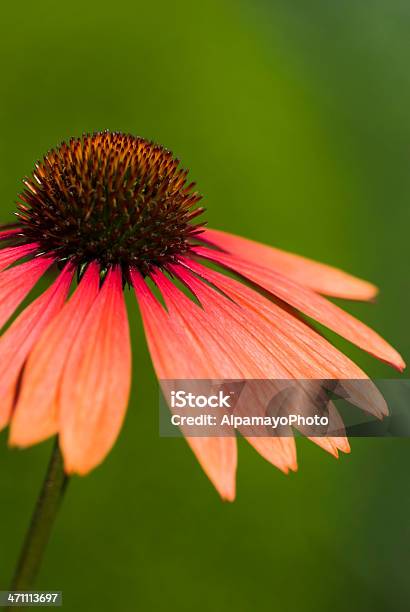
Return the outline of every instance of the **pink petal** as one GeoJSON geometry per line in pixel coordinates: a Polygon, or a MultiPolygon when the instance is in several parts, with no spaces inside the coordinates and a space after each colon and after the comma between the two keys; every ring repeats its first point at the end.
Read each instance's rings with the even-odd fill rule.
{"type": "Polygon", "coordinates": [[[0,250],[0,272],[18,260],[32,253],[37,249],[38,245],[36,243],[28,244],[6,248],[0,250]]]}
{"type": "Polygon", "coordinates": [[[0,231],[0,241],[3,240],[7,240],[17,234],[21,232],[21,228],[12,228],[14,229],[8,228],[10,229],[4,229],[0,231]]]}
{"type": "Polygon", "coordinates": [[[206,229],[202,234],[200,238],[232,254],[240,257],[249,262],[259,264],[272,269],[306,287],[318,292],[329,296],[355,300],[370,300],[374,298],[378,291],[377,287],[370,283],[331,266],[311,260],[307,258],[228,233],[217,230],[206,229]]]}
{"type": "Polygon", "coordinates": [[[27,446],[38,442],[52,435],[58,431],[58,406],[57,397],[63,370],[74,342],[82,324],[99,290],[99,266],[95,263],[91,263],[87,269],[78,287],[69,300],[51,322],[44,332],[32,351],[25,366],[16,407],[14,412],[10,430],[10,445],[27,446]]]}
{"type": "Polygon", "coordinates": [[[102,462],[116,441],[125,416],[128,401],[131,379],[131,355],[128,322],[122,287],[122,275],[119,267],[114,267],[109,271],[101,289],[84,320],[70,351],[61,382],[59,401],[60,415],[60,441],[64,458],[65,468],[68,473],[85,474],[102,462]]]}
{"type": "Polygon", "coordinates": [[[50,258],[37,258],[0,273],[0,328],[3,326],[19,305],[34,286],[45,271],[53,264],[54,260],[50,258]]]}
{"type": "Polygon", "coordinates": [[[405,364],[399,353],[374,331],[329,301],[307,288],[301,286],[278,273],[255,264],[248,263],[235,256],[220,253],[214,250],[200,247],[194,249],[200,256],[220,264],[240,274],[281,299],[303,313],[327,327],[376,357],[400,370],[404,369],[405,364]]]}
{"type": "Polygon", "coordinates": [[[12,408],[12,399],[14,395],[11,390],[16,388],[22,367],[32,348],[48,324],[60,310],[66,298],[74,271],[68,264],[53,284],[44,293],[25,309],[7,330],[0,339],[0,396],[3,400],[0,409],[0,427],[4,427],[8,422],[12,408]]]}
{"type": "MultiPolygon", "coordinates": [[[[265,338],[256,338],[249,331],[249,322],[242,315],[239,308],[235,309],[233,304],[201,282],[194,286],[194,277],[183,278],[198,297],[203,307],[199,307],[179,290],[162,274],[158,272],[152,276],[164,296],[171,320],[181,329],[185,331],[188,354],[177,362],[180,374],[173,378],[190,378],[189,374],[184,377],[182,365],[187,362],[187,372],[194,370],[193,378],[199,379],[274,378],[286,378],[290,375],[282,366],[265,348],[265,338]]],[[[265,445],[270,447],[270,460],[282,470],[284,465],[292,469],[296,462],[293,438],[289,438],[282,443],[284,453],[273,440],[265,445]]],[[[177,270],[183,275],[183,268],[170,266],[173,271],[177,270]]],[[[252,445],[254,439],[248,438],[252,445]]],[[[174,354],[183,354],[179,351],[174,354]]]]}
{"type": "MultiPolygon", "coordinates": [[[[311,390],[304,379],[313,378],[328,378],[326,369],[312,369],[313,355],[305,348],[304,355],[300,355],[302,346],[292,347],[292,334],[288,337],[281,332],[280,320],[275,330],[258,313],[248,308],[244,309],[209,287],[176,265],[172,265],[168,268],[177,275],[194,293],[206,311],[213,317],[213,327],[218,330],[228,347],[230,343],[229,337],[241,338],[241,346],[246,348],[245,355],[240,347],[231,346],[232,353],[238,361],[245,361],[245,373],[242,378],[255,378],[272,379],[271,384],[280,390],[281,380],[298,378],[304,395],[300,400],[303,415],[303,406],[311,402],[311,390]],[[254,363],[258,363],[259,373],[254,370],[254,363]]],[[[186,264],[202,272],[204,277],[214,281],[218,287],[218,280],[227,278],[187,260],[183,260],[186,264]]],[[[293,442],[292,437],[282,438],[282,444],[288,445],[287,452],[293,451],[289,447],[293,442]]],[[[246,437],[252,444],[260,448],[261,443],[254,437],[246,437]]],[[[227,279],[227,286],[242,287],[238,282],[227,279]]],[[[253,411],[257,410],[257,396],[255,392],[253,399],[255,403],[253,411]]],[[[289,466],[291,470],[296,463],[296,456],[289,466]]],[[[327,443],[333,448],[335,444],[331,440],[327,443]]],[[[229,291],[225,291],[221,281],[220,286],[229,296],[229,291]]],[[[252,295],[257,293],[247,289],[252,295]]],[[[233,372],[230,377],[236,378],[233,372]]],[[[280,464],[274,463],[281,469],[280,464]]],[[[321,441],[321,446],[326,443],[321,441]]],[[[271,447],[276,443],[271,442],[271,447]]]]}
{"type": "MultiPolygon", "coordinates": [[[[250,334],[248,323],[239,311],[231,308],[231,304],[216,292],[210,289],[202,282],[198,281],[195,292],[204,308],[201,308],[179,290],[161,272],[156,272],[153,277],[165,300],[170,317],[186,332],[187,342],[191,356],[195,355],[198,362],[198,378],[232,379],[237,378],[267,378],[266,372],[269,372],[271,378],[283,378],[286,371],[280,363],[267,358],[267,352],[262,342],[250,334]]],[[[195,278],[191,276],[190,285],[191,291],[195,278]]],[[[174,267],[170,267],[174,272],[174,267]]]]}
{"type": "MultiPolygon", "coordinates": [[[[190,379],[213,378],[215,370],[212,364],[209,368],[201,355],[203,344],[198,335],[190,336],[193,330],[189,330],[174,317],[170,316],[156,299],[138,272],[135,270],[130,273],[142,315],[147,340],[153,363],[159,379],[190,379]]],[[[235,498],[235,481],[237,457],[236,439],[232,431],[233,437],[186,437],[187,441],[205,472],[223,499],[230,501],[235,498]]]]}
{"type": "MultiPolygon", "coordinates": [[[[281,355],[281,362],[287,366],[288,377],[302,379],[328,379],[347,380],[343,384],[344,390],[350,394],[350,400],[358,406],[380,418],[388,413],[386,403],[378,390],[361,369],[308,325],[256,291],[237,281],[187,258],[182,258],[181,261],[185,266],[213,284],[242,308],[248,325],[259,327],[263,321],[267,324],[262,332],[266,337],[265,342],[270,348],[273,359],[281,355]]],[[[185,282],[186,279],[177,268],[173,269],[185,282]]]]}

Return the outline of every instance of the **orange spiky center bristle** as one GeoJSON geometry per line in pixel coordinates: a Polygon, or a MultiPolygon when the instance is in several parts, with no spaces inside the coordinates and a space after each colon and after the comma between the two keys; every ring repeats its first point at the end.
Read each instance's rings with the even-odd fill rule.
{"type": "Polygon", "coordinates": [[[51,253],[59,262],[70,261],[80,266],[96,259],[104,269],[113,264],[136,267],[146,275],[152,266],[161,266],[189,250],[190,240],[201,231],[202,224],[193,224],[192,220],[204,211],[196,205],[201,197],[194,189],[194,183],[187,184],[187,173],[168,150],[142,138],[106,131],[71,139],[49,152],[42,161],[37,163],[31,177],[24,180],[25,189],[19,196],[18,213],[23,239],[38,242],[43,253],[51,253]]]}

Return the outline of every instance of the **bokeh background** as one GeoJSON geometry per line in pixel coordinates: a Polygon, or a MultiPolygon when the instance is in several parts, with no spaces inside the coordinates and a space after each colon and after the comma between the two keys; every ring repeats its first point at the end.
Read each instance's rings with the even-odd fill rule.
{"type": "MultiPolygon", "coordinates": [[[[177,0],[97,2],[94,1],[4,3],[0,27],[0,138],[1,222],[8,221],[22,178],[45,151],[67,137],[104,128],[131,132],[164,143],[182,159],[205,196],[209,224],[331,263],[374,281],[383,289],[376,305],[348,304],[347,308],[377,329],[410,358],[408,315],[410,307],[409,255],[410,149],[410,6],[407,0],[375,0],[371,2],[314,0],[177,0]]],[[[286,478],[243,443],[239,449],[238,494],[235,504],[222,504],[183,440],[158,437],[158,391],[134,301],[129,295],[134,354],[134,382],[127,420],[117,445],[103,465],[87,478],[72,480],[38,582],[38,588],[63,590],[66,610],[178,611],[346,611],[408,610],[409,597],[410,440],[353,439],[352,454],[337,461],[309,442],[299,441],[299,472],[286,478]]],[[[23,452],[7,450],[5,432],[0,435],[0,588],[7,586],[50,453],[50,442],[23,452]]],[[[339,340],[334,340],[374,377],[395,377],[395,373],[339,340]]]]}

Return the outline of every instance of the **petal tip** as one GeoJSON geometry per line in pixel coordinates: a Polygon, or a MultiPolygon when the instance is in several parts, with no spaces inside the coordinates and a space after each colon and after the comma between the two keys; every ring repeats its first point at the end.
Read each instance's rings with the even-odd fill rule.
{"type": "Polygon", "coordinates": [[[346,454],[350,454],[351,452],[351,448],[347,438],[342,438],[344,439],[338,439],[336,443],[337,445],[337,449],[346,454]]]}
{"type": "Polygon", "coordinates": [[[215,482],[213,483],[215,487],[223,502],[228,502],[232,503],[236,497],[236,481],[229,481],[231,482],[226,481],[225,483],[220,483],[216,484],[215,482]]]}
{"type": "Polygon", "coordinates": [[[406,368],[407,367],[405,362],[401,357],[399,354],[400,360],[397,364],[397,370],[402,373],[406,368]]]}

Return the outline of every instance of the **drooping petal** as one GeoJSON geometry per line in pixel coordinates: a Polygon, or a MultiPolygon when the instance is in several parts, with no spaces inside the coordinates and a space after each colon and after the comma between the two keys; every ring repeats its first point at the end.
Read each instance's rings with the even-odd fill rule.
{"type": "Polygon", "coordinates": [[[3,326],[46,270],[52,265],[54,260],[51,258],[37,258],[7,270],[0,273],[0,328],[3,326]]]}
{"type": "MultiPolygon", "coordinates": [[[[300,355],[300,346],[293,346],[278,324],[275,328],[267,324],[267,320],[260,316],[258,312],[249,308],[245,309],[222,295],[218,295],[215,291],[176,265],[169,265],[169,269],[180,278],[187,285],[200,301],[206,311],[213,316],[213,324],[218,330],[225,342],[229,347],[229,337],[241,338],[240,346],[245,347],[246,353],[245,361],[253,365],[255,361],[258,365],[259,371],[256,375],[254,368],[248,368],[244,378],[254,378],[271,379],[272,387],[278,386],[277,392],[280,388],[280,381],[288,379],[299,379],[301,389],[303,393],[299,401],[303,415],[303,406],[312,404],[312,394],[311,385],[307,383],[306,379],[315,378],[320,379],[327,378],[325,368],[313,368],[311,354],[305,349],[305,355],[300,355]]],[[[193,267],[197,266],[197,270],[202,271],[205,279],[208,271],[202,266],[193,263],[193,267]]],[[[287,445],[293,444],[293,438],[281,438],[282,444],[287,445]]],[[[327,444],[331,449],[336,448],[336,442],[330,438],[327,444]]],[[[231,347],[234,355],[242,355],[239,348],[231,347]]],[[[209,281],[215,273],[214,279],[218,280],[217,273],[210,272],[209,281]]],[[[249,443],[254,444],[254,438],[248,437],[249,443]]],[[[191,265],[188,259],[186,266],[191,265]]],[[[256,403],[256,394],[253,399],[256,403]]],[[[257,441],[258,447],[261,443],[257,441]]]]}
{"type": "MultiPolygon", "coordinates": [[[[203,372],[202,378],[223,378],[227,379],[242,378],[284,378],[288,373],[279,360],[275,361],[268,357],[263,341],[249,333],[250,326],[241,313],[214,291],[209,295],[207,286],[203,283],[195,287],[194,291],[204,308],[199,307],[160,272],[156,272],[153,277],[163,296],[172,319],[176,321],[186,332],[191,354],[194,350],[202,363],[199,373],[203,372]]],[[[190,277],[190,287],[193,291],[194,278],[190,277]]],[[[169,267],[174,272],[174,267],[169,267]]]]}
{"type": "MultiPolygon", "coordinates": [[[[186,371],[194,371],[192,378],[206,379],[267,378],[267,370],[272,378],[279,377],[286,378],[286,371],[267,354],[263,344],[250,334],[248,322],[239,318],[233,319],[232,303],[226,304],[226,311],[218,307],[224,298],[215,292],[212,293],[209,309],[203,294],[198,295],[203,307],[201,308],[181,292],[162,274],[158,272],[153,274],[153,278],[164,296],[171,319],[180,328],[179,336],[185,333],[184,345],[188,348],[188,353],[183,361],[187,363],[186,371]]],[[[282,470],[294,469],[296,458],[293,438],[280,441],[273,439],[265,445],[270,447],[271,453],[266,452],[264,456],[282,470]]],[[[201,286],[205,292],[208,288],[201,282],[201,286]]],[[[180,374],[177,378],[191,377],[180,374]]],[[[181,364],[180,358],[177,366],[181,364]]]]}
{"type": "MultiPolygon", "coordinates": [[[[238,306],[191,275],[187,275],[183,268],[177,265],[170,265],[169,269],[183,280],[200,301],[202,308],[200,308],[175,287],[162,273],[156,273],[153,277],[163,294],[170,313],[181,320],[181,324],[185,329],[196,328],[201,330],[201,340],[205,348],[201,349],[201,360],[206,363],[208,368],[212,365],[215,373],[207,378],[280,379],[292,378],[295,376],[286,364],[286,356],[280,343],[274,342],[269,333],[269,329],[254,317],[250,319],[248,313],[244,314],[238,306]],[[273,347],[268,345],[269,337],[273,342],[273,347]]],[[[290,469],[296,469],[296,451],[293,437],[275,438],[266,438],[264,444],[253,436],[243,435],[258,450],[263,451],[263,456],[280,469],[286,472],[290,469]]],[[[258,400],[255,394],[253,400],[255,404],[258,400]]]]}
{"type": "Polygon", "coordinates": [[[377,295],[378,289],[372,284],[331,266],[288,252],[219,230],[207,229],[201,234],[200,238],[232,254],[240,257],[249,262],[259,264],[272,269],[304,286],[322,294],[334,297],[356,300],[371,300],[377,295]]]}
{"type": "Polygon", "coordinates": [[[60,440],[66,471],[72,473],[85,474],[102,462],[112,447],[118,435],[126,413],[131,379],[131,355],[127,313],[122,288],[122,275],[119,267],[114,267],[109,271],[101,289],[84,320],[70,351],[63,373],[59,396],[60,426],[60,440]]]}
{"type": "Polygon", "coordinates": [[[295,443],[293,437],[244,436],[247,441],[257,452],[263,458],[286,474],[290,471],[297,471],[297,460],[295,443]]]}
{"type": "MultiPolygon", "coordinates": [[[[187,258],[180,258],[183,265],[214,285],[244,309],[244,313],[249,324],[253,324],[254,317],[265,321],[270,327],[266,331],[267,343],[275,336],[280,342],[285,356],[280,356],[287,365],[292,378],[309,379],[313,378],[325,380],[330,379],[344,380],[343,393],[348,393],[351,402],[379,418],[388,414],[387,406],[381,394],[363,371],[347,357],[308,325],[256,291],[237,281],[187,258]]],[[[174,268],[175,272],[179,275],[178,269],[174,268]]],[[[279,354],[274,347],[274,353],[279,354]]]]}
{"type": "Polygon", "coordinates": [[[235,437],[186,437],[187,442],[195,455],[205,473],[223,499],[227,501],[234,501],[236,493],[236,484],[235,480],[237,465],[237,446],[235,437]]]}
{"type": "Polygon", "coordinates": [[[22,245],[9,247],[0,250],[0,272],[18,260],[34,252],[38,246],[36,243],[22,245]]]}
{"type": "Polygon", "coordinates": [[[36,342],[46,327],[63,306],[71,283],[74,271],[71,265],[67,265],[53,284],[44,293],[25,309],[7,330],[0,339],[0,396],[1,400],[0,409],[0,429],[8,423],[12,407],[13,391],[16,387],[25,360],[36,342]]]}
{"type": "Polygon", "coordinates": [[[317,321],[376,357],[401,371],[405,366],[404,361],[396,350],[374,331],[361,322],[321,296],[274,271],[255,264],[246,262],[238,257],[201,247],[195,248],[197,254],[232,270],[245,277],[313,319],[317,321]]]}
{"type": "MultiPolygon", "coordinates": [[[[199,337],[202,330],[198,330],[198,336],[194,335],[189,338],[189,331],[165,310],[155,297],[139,273],[135,270],[130,273],[141,312],[148,344],[155,370],[159,379],[207,379],[215,376],[215,371],[201,356],[202,344],[199,337]]],[[[236,437],[186,437],[187,441],[205,472],[223,499],[231,501],[235,498],[235,481],[237,461],[236,437]]]]}
{"type": "Polygon", "coordinates": [[[141,313],[149,349],[158,379],[187,379],[195,377],[195,372],[190,368],[189,347],[185,343],[185,335],[184,330],[179,330],[168,314],[155,297],[137,270],[131,270],[131,277],[141,313]],[[178,355],[178,360],[169,358],[171,354],[178,355]]]}
{"type": "Polygon", "coordinates": [[[69,301],[65,303],[62,309],[47,327],[32,351],[25,366],[18,397],[11,424],[9,441],[11,445],[26,446],[36,443],[52,435],[58,431],[58,392],[63,370],[70,351],[82,324],[98,292],[99,286],[99,266],[95,263],[91,263],[69,301]]]}

